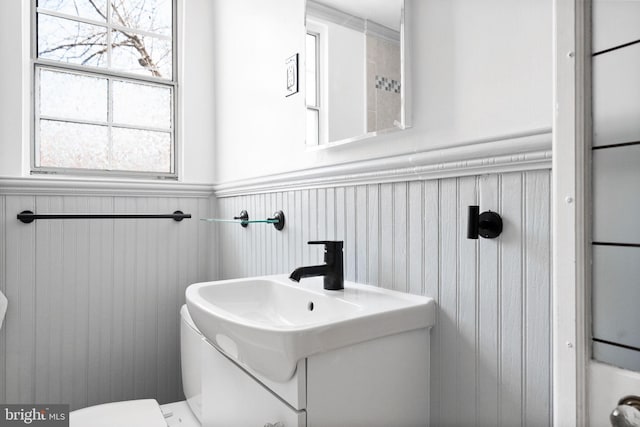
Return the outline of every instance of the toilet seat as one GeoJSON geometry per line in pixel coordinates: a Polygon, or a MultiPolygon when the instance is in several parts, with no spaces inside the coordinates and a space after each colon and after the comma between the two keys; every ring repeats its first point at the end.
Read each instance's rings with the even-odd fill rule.
{"type": "Polygon", "coordinates": [[[144,399],[103,404],[77,410],[71,412],[69,417],[70,427],[168,427],[157,400],[151,399],[144,399]]]}

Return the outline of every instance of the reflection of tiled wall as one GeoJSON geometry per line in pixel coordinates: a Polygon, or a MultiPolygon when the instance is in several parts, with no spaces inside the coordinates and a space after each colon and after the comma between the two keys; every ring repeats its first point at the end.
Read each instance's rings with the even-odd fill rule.
{"type": "Polygon", "coordinates": [[[399,81],[376,75],[375,80],[375,88],[378,89],[396,93],[400,93],[401,85],[399,81]]]}
{"type": "Polygon", "coordinates": [[[640,43],[635,41],[640,40],[640,3],[594,1],[593,105],[593,339],[593,354],[595,359],[640,372],[640,253],[640,227],[638,222],[640,207],[640,70],[640,43]]]}
{"type": "Polygon", "coordinates": [[[401,106],[400,85],[401,78],[400,47],[399,43],[368,34],[366,39],[367,47],[367,131],[370,132],[394,127],[394,121],[400,121],[401,106]]]}

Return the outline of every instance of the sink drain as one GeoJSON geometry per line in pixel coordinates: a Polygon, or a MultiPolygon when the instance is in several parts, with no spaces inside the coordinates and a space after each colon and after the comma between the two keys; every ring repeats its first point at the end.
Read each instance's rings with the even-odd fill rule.
{"type": "Polygon", "coordinates": [[[312,302],[308,302],[307,307],[309,311],[313,311],[314,309],[314,303],[312,302]]]}

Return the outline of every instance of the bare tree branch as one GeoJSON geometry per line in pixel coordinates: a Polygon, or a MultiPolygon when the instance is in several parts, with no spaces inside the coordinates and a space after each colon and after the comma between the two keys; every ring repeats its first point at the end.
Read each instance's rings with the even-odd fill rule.
{"type": "MultiPolygon", "coordinates": [[[[141,66],[149,70],[154,77],[162,77],[162,74],[159,72],[158,67],[149,53],[140,37],[136,34],[120,30],[117,31],[122,34],[132,42],[134,48],[140,55],[138,62],[141,66]]],[[[118,19],[123,26],[128,27],[133,26],[125,19],[126,13],[126,8],[122,7],[123,11],[122,14],[113,1],[112,3],[112,7],[118,19]]],[[[121,7],[124,3],[120,0],[121,7]]]]}
{"type": "Polygon", "coordinates": [[[94,0],[89,0],[89,2],[91,5],[102,18],[106,21],[108,20],[107,16],[101,11],[97,5],[96,5],[94,0]]]}
{"type": "MultiPolygon", "coordinates": [[[[100,56],[104,54],[109,50],[106,46],[105,48],[95,52],[85,59],[82,63],[83,65],[87,63],[93,58],[97,56],[100,56]]],[[[115,47],[122,46],[126,44],[126,41],[122,43],[116,44],[112,44],[112,48],[115,47]]]]}
{"type": "MultiPolygon", "coordinates": [[[[137,54],[137,63],[155,77],[163,77],[160,66],[171,52],[164,52],[156,59],[153,55],[153,46],[149,44],[148,38],[135,32],[135,28],[146,28],[141,21],[145,19],[147,6],[146,0],[135,2],[123,0],[110,0],[112,16],[107,16],[106,11],[101,10],[97,0],[88,0],[88,4],[108,23],[112,20],[121,26],[132,30],[114,29],[113,38],[108,46],[106,32],[104,31],[87,35],[86,32],[93,30],[95,26],[82,25],[78,21],[70,36],[60,40],[58,45],[50,47],[38,53],[44,55],[59,52],[67,58],[82,58],[82,64],[86,64],[109,53],[118,48],[125,48],[130,49],[137,54]],[[75,48],[83,48],[76,51],[75,48]],[[91,51],[95,48],[99,50],[91,51]]],[[[156,17],[153,11],[157,10],[149,6],[151,11],[151,28],[154,32],[156,17]]],[[[82,13],[76,0],[74,0],[73,6],[78,14],[82,13]]]]}
{"type": "Polygon", "coordinates": [[[84,38],[80,38],[80,36],[66,38],[70,41],[66,44],[62,44],[52,48],[43,50],[39,53],[40,55],[50,53],[62,49],[70,50],[72,48],[76,46],[93,46],[91,45],[105,46],[107,42],[100,42],[100,38],[104,37],[106,33],[103,32],[99,33],[90,34],[84,38]]]}
{"type": "Polygon", "coordinates": [[[106,46],[106,43],[79,43],[75,42],[73,43],[65,44],[56,46],[56,47],[40,52],[40,54],[45,54],[54,52],[63,49],[69,49],[80,46],[87,46],[91,47],[96,46],[106,46]]]}

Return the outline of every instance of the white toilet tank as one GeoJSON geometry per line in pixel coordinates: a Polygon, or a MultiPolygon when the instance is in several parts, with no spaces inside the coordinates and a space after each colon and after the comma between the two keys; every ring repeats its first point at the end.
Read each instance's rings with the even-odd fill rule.
{"type": "Polygon", "coordinates": [[[196,417],[201,423],[202,407],[202,397],[201,378],[202,374],[201,365],[201,355],[202,335],[195,325],[188,312],[185,304],[180,308],[180,336],[181,358],[181,366],[183,390],[189,406],[196,417]]]}

